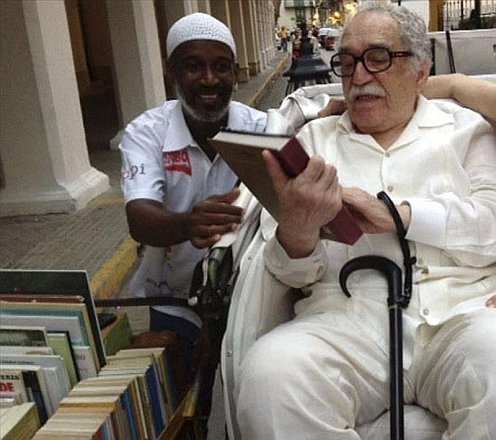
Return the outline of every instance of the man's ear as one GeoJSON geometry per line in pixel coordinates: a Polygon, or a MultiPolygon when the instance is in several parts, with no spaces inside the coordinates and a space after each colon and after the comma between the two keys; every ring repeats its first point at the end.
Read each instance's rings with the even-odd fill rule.
{"type": "Polygon", "coordinates": [[[426,84],[430,74],[430,63],[426,61],[422,62],[421,67],[418,73],[417,82],[417,88],[416,86],[417,95],[421,94],[426,84]]]}
{"type": "Polygon", "coordinates": [[[234,78],[236,85],[239,81],[240,71],[240,68],[238,62],[234,62],[234,78]]]}
{"type": "Polygon", "coordinates": [[[170,58],[166,60],[165,71],[167,78],[168,78],[172,81],[175,82],[176,78],[175,69],[175,64],[171,57],[170,58]]]}

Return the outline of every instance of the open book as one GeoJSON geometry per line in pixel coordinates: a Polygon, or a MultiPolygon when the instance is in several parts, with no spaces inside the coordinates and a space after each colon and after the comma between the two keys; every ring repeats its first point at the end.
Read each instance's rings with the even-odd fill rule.
{"type": "MultiPolygon", "coordinates": [[[[291,177],[295,177],[306,168],[309,157],[296,138],[278,135],[226,130],[220,130],[209,142],[253,194],[276,220],[278,216],[278,201],[265,165],[262,155],[262,150],[267,149],[275,153],[287,175],[291,177]]],[[[355,220],[349,206],[343,203],[343,208],[329,224],[322,228],[321,237],[348,244],[353,244],[363,235],[355,220]]]]}

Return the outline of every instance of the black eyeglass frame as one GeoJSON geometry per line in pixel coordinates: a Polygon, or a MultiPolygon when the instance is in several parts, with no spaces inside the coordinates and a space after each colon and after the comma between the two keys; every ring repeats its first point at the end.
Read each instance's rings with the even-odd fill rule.
{"type": "Polygon", "coordinates": [[[382,72],[388,70],[392,65],[394,58],[401,58],[410,57],[414,56],[413,52],[409,51],[392,51],[385,47],[370,47],[363,52],[360,56],[356,56],[349,52],[345,51],[336,53],[331,57],[330,62],[330,66],[334,74],[339,77],[351,77],[355,72],[358,61],[360,61],[367,72],[373,74],[382,72]],[[365,59],[366,54],[375,50],[384,50],[389,56],[389,62],[386,67],[378,70],[374,70],[369,68],[365,59]],[[338,73],[336,69],[341,63],[334,63],[334,60],[338,59],[342,54],[348,55],[352,57],[354,61],[354,65],[351,73],[347,74],[338,73]],[[333,64],[337,64],[336,66],[333,64]]]}

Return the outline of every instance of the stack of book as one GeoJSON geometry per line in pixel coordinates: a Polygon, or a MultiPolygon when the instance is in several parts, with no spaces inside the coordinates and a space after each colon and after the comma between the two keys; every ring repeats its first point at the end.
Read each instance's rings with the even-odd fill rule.
{"type": "Polygon", "coordinates": [[[115,355],[107,357],[107,365],[102,368],[97,377],[81,380],[60,403],[60,407],[37,433],[34,439],[39,440],[68,436],[77,436],[81,438],[130,439],[158,439],[164,431],[177,406],[177,399],[167,359],[167,347],[154,348],[126,349],[118,351],[115,355]]]}
{"type": "Polygon", "coordinates": [[[95,377],[105,362],[105,355],[93,300],[89,290],[86,272],[28,271],[0,270],[0,406],[8,406],[31,402],[35,403],[39,419],[42,425],[52,416],[59,407],[60,402],[81,379],[95,377]]]}
{"type": "Polygon", "coordinates": [[[1,293],[0,298],[0,398],[4,405],[24,403],[30,401],[35,402],[42,425],[58,409],[60,401],[67,395],[71,388],[82,379],[96,376],[100,368],[95,334],[92,329],[86,303],[83,297],[78,295],[10,294],[1,293]]]}

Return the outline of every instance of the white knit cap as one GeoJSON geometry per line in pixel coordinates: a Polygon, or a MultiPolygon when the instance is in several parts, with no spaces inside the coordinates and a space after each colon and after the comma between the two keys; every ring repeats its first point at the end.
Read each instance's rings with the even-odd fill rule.
{"type": "Polygon", "coordinates": [[[236,48],[233,36],[228,27],[223,23],[217,19],[207,14],[201,13],[194,13],[183,17],[173,24],[168,33],[166,44],[167,56],[168,58],[179,45],[186,42],[194,40],[208,40],[217,41],[225,44],[230,48],[236,58],[236,48]]]}

